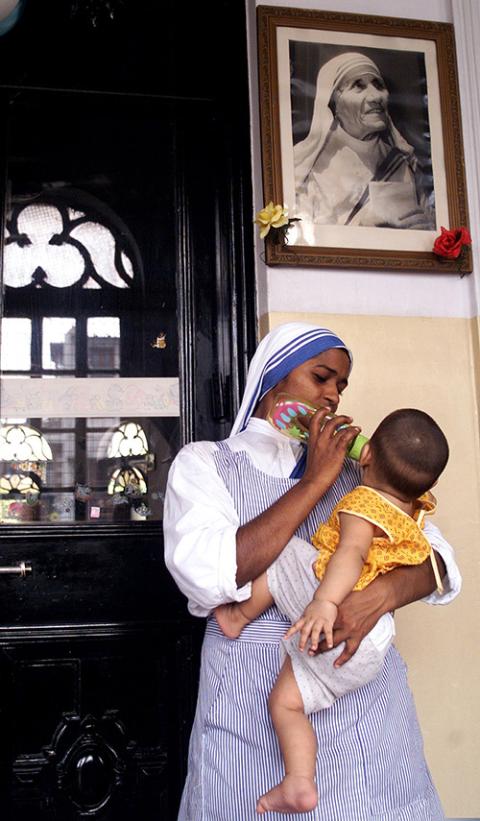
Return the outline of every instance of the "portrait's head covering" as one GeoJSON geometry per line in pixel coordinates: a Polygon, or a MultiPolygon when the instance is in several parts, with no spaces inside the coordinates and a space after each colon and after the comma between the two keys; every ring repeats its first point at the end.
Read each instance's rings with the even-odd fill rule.
{"type": "MultiPolygon", "coordinates": [[[[358,76],[365,74],[370,74],[383,79],[378,67],[366,54],[347,52],[336,56],[323,65],[318,74],[317,79],[313,114],[309,132],[306,138],[294,146],[294,156],[296,187],[300,186],[305,180],[324,146],[335,120],[334,115],[329,105],[333,94],[336,90],[340,89],[344,81],[350,74],[354,73],[358,76]]],[[[395,127],[387,111],[387,130],[389,134],[391,143],[409,156],[413,155],[413,148],[401,135],[395,127]]]]}
{"type": "Polygon", "coordinates": [[[306,323],[293,322],[281,325],[271,331],[259,344],[250,364],[243,399],[238,413],[232,427],[231,436],[244,430],[258,403],[268,391],[274,387],[295,368],[314,356],[333,348],[344,349],[350,360],[350,368],[353,362],[352,354],[343,341],[330,330],[306,323]]]}

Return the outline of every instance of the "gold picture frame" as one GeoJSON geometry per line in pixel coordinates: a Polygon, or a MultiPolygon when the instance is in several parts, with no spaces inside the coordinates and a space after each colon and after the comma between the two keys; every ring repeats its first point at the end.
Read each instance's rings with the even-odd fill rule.
{"type": "Polygon", "coordinates": [[[257,7],[261,137],[264,201],[287,206],[289,217],[295,219],[287,233],[271,230],[266,238],[266,264],[397,270],[424,272],[469,273],[472,269],[471,249],[465,246],[459,259],[448,259],[432,253],[433,243],[442,226],[450,230],[469,226],[459,96],[453,26],[445,23],[267,6],[257,7]],[[365,166],[359,168],[350,143],[341,155],[332,146],[346,133],[337,121],[340,112],[332,109],[332,67],[340,64],[345,77],[344,63],[365,58],[376,67],[384,88],[382,139],[355,136],[351,143],[387,153],[382,169],[375,172],[369,159],[371,179],[364,185],[365,166]],[[349,208],[361,189],[363,194],[353,209],[349,208]],[[394,188],[391,184],[396,173],[400,180],[394,188]],[[302,167],[302,152],[308,155],[302,167]],[[390,162],[396,151],[397,162],[390,162]]]}

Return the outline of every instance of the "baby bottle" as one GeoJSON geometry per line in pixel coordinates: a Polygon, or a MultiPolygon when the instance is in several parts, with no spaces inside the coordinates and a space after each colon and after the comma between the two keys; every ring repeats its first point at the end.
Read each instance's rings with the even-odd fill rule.
{"type": "MultiPolygon", "coordinates": [[[[285,393],[280,393],[276,396],[267,418],[274,428],[284,434],[298,440],[306,442],[309,434],[308,429],[311,417],[319,408],[305,401],[285,393]]],[[[358,433],[347,451],[347,456],[358,461],[364,446],[368,441],[368,437],[358,433]]],[[[330,414],[325,417],[326,421],[334,418],[334,414],[330,414]]],[[[337,431],[341,429],[347,425],[339,425],[337,431]]]]}

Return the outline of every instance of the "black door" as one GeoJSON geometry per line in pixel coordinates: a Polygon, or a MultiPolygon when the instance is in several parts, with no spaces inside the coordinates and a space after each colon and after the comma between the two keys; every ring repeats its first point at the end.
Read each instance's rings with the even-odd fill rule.
{"type": "Polygon", "coordinates": [[[163,565],[162,522],[163,498],[169,465],[181,445],[193,438],[220,438],[228,432],[243,381],[254,325],[244,0],[210,3],[208,17],[198,9],[128,0],[82,3],[59,1],[47,4],[27,3],[19,25],[0,41],[1,98],[3,111],[4,218],[0,464],[0,724],[0,797],[2,817],[20,819],[175,819],[185,768],[187,743],[196,694],[199,645],[204,624],[187,616],[186,607],[163,565]]]}

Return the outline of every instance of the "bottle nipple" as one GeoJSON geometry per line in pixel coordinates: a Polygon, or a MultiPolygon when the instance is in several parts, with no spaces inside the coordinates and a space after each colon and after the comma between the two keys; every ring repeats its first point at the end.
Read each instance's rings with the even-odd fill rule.
{"type": "Polygon", "coordinates": [[[351,458],[357,461],[360,459],[363,448],[368,442],[368,437],[360,433],[359,433],[353,441],[347,451],[347,455],[351,458]]]}

